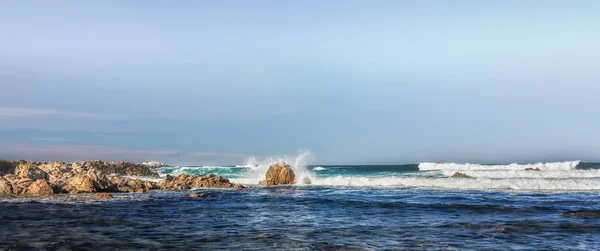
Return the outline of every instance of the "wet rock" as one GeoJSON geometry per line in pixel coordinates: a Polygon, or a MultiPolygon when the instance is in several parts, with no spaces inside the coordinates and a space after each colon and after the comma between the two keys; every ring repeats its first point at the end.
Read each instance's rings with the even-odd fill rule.
{"type": "Polygon", "coordinates": [[[208,195],[205,193],[193,193],[188,196],[191,198],[196,198],[205,197],[208,195]]]}
{"type": "Polygon", "coordinates": [[[303,180],[303,184],[308,184],[306,185],[311,184],[312,184],[312,182],[309,177],[304,177],[303,180]]]}
{"type": "Polygon", "coordinates": [[[47,181],[43,179],[39,179],[30,184],[28,188],[27,189],[26,194],[33,195],[44,196],[48,196],[54,194],[53,188],[50,185],[47,181]]]}
{"type": "Polygon", "coordinates": [[[235,184],[234,187],[235,190],[241,190],[245,187],[239,184],[235,184]]]}
{"type": "Polygon", "coordinates": [[[110,199],[114,197],[112,195],[108,193],[101,192],[99,193],[94,193],[93,198],[96,199],[110,199]]]}
{"type": "Polygon", "coordinates": [[[526,168],[523,170],[528,171],[540,171],[542,170],[538,167],[534,168],[536,169],[532,168],[526,168]]]}
{"type": "Polygon", "coordinates": [[[280,162],[271,165],[268,169],[266,175],[265,180],[258,184],[268,186],[274,185],[278,185],[295,184],[295,174],[293,170],[290,165],[289,165],[284,162],[280,162]]]}
{"type": "Polygon", "coordinates": [[[69,201],[75,201],[77,200],[73,197],[69,196],[69,198],[68,196],[66,200],[69,201]]]}
{"type": "Polygon", "coordinates": [[[460,172],[456,172],[450,177],[455,178],[474,178],[470,176],[460,172]]]}
{"type": "Polygon", "coordinates": [[[579,210],[575,211],[572,211],[566,212],[561,215],[564,217],[585,218],[600,218],[600,210],[579,210]]]}

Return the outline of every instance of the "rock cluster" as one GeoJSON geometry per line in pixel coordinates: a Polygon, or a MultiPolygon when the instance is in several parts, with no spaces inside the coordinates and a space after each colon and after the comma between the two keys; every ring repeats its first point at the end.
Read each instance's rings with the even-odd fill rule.
{"type": "Polygon", "coordinates": [[[175,177],[168,174],[164,179],[160,181],[156,184],[160,189],[167,190],[185,190],[193,188],[231,188],[240,189],[245,188],[238,184],[231,183],[228,179],[218,176],[211,174],[205,176],[201,175],[195,176],[191,176],[186,174],[182,174],[175,177]]]}
{"type": "Polygon", "coordinates": [[[99,161],[80,162],[68,164],[61,162],[31,162],[21,161],[15,162],[15,167],[9,167],[2,170],[4,174],[0,176],[0,195],[25,195],[46,196],[58,193],[67,193],[71,194],[86,193],[143,192],[153,189],[184,190],[192,188],[204,187],[229,188],[242,189],[243,186],[230,183],[229,180],[213,174],[205,176],[191,176],[183,174],[177,177],[169,176],[158,182],[127,177],[122,175],[158,177],[158,173],[152,171],[146,166],[124,162],[120,162],[116,164],[99,161]]]}
{"type": "Polygon", "coordinates": [[[264,181],[259,182],[260,185],[270,186],[275,185],[280,185],[295,184],[295,174],[293,170],[290,165],[289,165],[284,162],[278,162],[270,165],[267,171],[266,176],[264,181]]]}

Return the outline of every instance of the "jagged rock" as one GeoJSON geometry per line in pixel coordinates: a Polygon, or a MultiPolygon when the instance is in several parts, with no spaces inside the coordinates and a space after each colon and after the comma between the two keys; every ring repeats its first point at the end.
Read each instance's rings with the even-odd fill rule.
{"type": "Polygon", "coordinates": [[[12,187],[10,182],[4,178],[5,177],[0,176],[0,195],[8,195],[12,194],[12,187]]]}
{"type": "Polygon", "coordinates": [[[304,177],[303,180],[303,184],[308,184],[306,185],[311,184],[312,184],[312,182],[309,177],[304,177]]]}
{"type": "Polygon", "coordinates": [[[34,180],[43,179],[47,178],[46,177],[46,173],[42,170],[36,166],[35,167],[32,163],[28,162],[28,163],[19,164],[15,169],[15,176],[19,178],[30,178],[34,180]]]}
{"type": "Polygon", "coordinates": [[[30,184],[28,188],[27,189],[26,194],[33,195],[37,195],[46,196],[54,194],[54,193],[53,189],[47,181],[43,179],[39,179],[30,184]]]}
{"type": "Polygon", "coordinates": [[[238,184],[234,185],[228,179],[212,174],[206,176],[200,175],[194,176],[190,176],[186,174],[182,174],[176,177],[168,175],[163,180],[159,181],[156,185],[162,189],[171,190],[186,190],[192,188],[232,188],[241,189],[244,187],[238,184]]]}
{"type": "Polygon", "coordinates": [[[474,178],[463,173],[457,172],[456,172],[450,177],[457,178],[474,178]]]}
{"type": "Polygon", "coordinates": [[[284,162],[280,162],[271,165],[267,171],[265,180],[260,182],[259,184],[269,186],[274,185],[295,184],[295,174],[293,170],[290,165],[288,165],[284,162]]]}
{"type": "Polygon", "coordinates": [[[69,181],[65,188],[65,190],[72,194],[83,193],[89,193],[97,191],[94,184],[88,175],[84,174],[80,174],[69,181]]]}
{"type": "Polygon", "coordinates": [[[108,193],[101,192],[99,193],[94,193],[93,198],[96,199],[110,199],[114,197],[112,195],[108,193]]]}
{"type": "Polygon", "coordinates": [[[13,193],[18,195],[25,194],[27,190],[27,189],[34,181],[34,180],[30,178],[26,178],[16,179],[16,177],[13,181],[12,186],[13,193]]]}
{"type": "Polygon", "coordinates": [[[159,174],[151,169],[149,166],[141,164],[129,163],[130,162],[120,161],[117,164],[100,161],[88,161],[80,163],[88,167],[102,172],[102,173],[107,175],[116,173],[118,174],[132,176],[148,176],[158,178],[159,174]]]}

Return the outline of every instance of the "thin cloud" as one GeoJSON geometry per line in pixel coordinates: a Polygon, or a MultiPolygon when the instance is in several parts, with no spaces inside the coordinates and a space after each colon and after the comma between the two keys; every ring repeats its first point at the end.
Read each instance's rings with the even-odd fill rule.
{"type": "Polygon", "coordinates": [[[100,119],[115,119],[124,118],[121,116],[93,113],[77,112],[71,111],[51,109],[29,108],[5,107],[0,107],[0,117],[39,117],[50,116],[66,118],[77,118],[100,119]]]}

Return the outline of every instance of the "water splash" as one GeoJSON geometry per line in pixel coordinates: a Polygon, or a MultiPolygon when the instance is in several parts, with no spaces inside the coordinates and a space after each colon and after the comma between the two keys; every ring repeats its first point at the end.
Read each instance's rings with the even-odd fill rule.
{"type": "Polygon", "coordinates": [[[261,159],[255,157],[251,157],[246,160],[244,164],[238,167],[247,167],[247,172],[239,178],[234,178],[230,179],[233,183],[250,184],[254,185],[264,179],[269,166],[274,163],[283,161],[290,165],[296,174],[296,180],[297,184],[301,184],[303,179],[306,177],[314,181],[316,177],[313,171],[308,169],[308,163],[312,160],[313,156],[309,149],[301,149],[294,156],[287,155],[272,157],[268,157],[261,159]]]}

